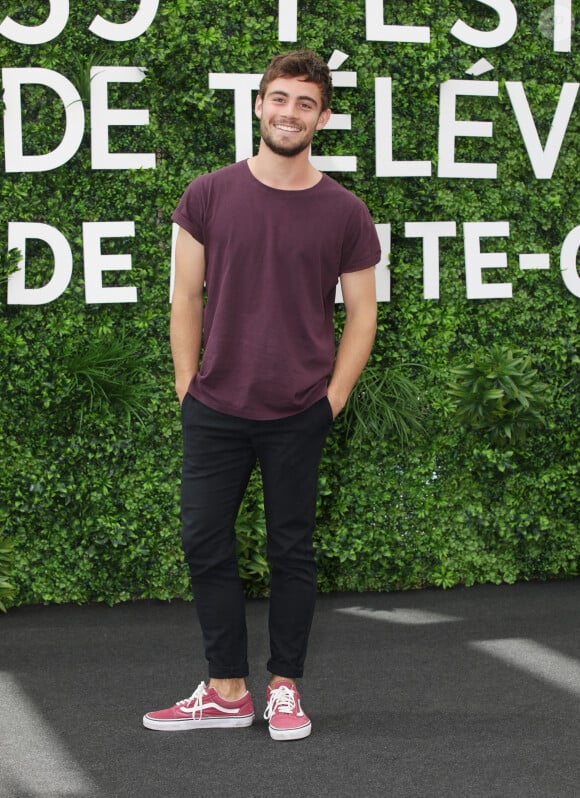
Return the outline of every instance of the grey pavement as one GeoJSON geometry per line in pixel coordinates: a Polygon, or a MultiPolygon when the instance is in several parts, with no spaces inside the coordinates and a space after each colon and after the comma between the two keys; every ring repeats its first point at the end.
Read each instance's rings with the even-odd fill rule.
{"type": "Polygon", "coordinates": [[[193,603],[148,601],[109,607],[102,605],[15,608],[0,618],[0,798],[145,798],[309,796],[420,798],[436,796],[488,796],[564,798],[580,796],[580,580],[378,594],[336,594],[319,596],[305,677],[300,686],[305,707],[314,724],[311,738],[294,742],[273,742],[262,719],[268,650],[266,599],[247,602],[252,672],[249,681],[258,713],[250,729],[158,732],[142,728],[142,714],[188,696],[206,674],[193,603]]]}

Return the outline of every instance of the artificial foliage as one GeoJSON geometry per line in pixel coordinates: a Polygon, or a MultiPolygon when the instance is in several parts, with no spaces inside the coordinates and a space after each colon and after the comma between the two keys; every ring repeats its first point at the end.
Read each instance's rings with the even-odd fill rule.
{"type": "Polygon", "coordinates": [[[449,383],[448,392],[455,403],[455,419],[464,426],[487,434],[495,445],[514,445],[524,442],[529,433],[545,423],[541,412],[546,402],[546,385],[539,380],[538,372],[531,367],[530,357],[525,354],[503,349],[498,344],[482,354],[477,352],[472,362],[462,367],[453,368],[452,375],[458,381],[449,383]]]}
{"type": "MultiPolygon", "coordinates": [[[[391,224],[391,300],[380,305],[378,334],[366,377],[332,431],[322,462],[316,543],[320,590],[385,590],[576,576],[580,557],[579,478],[579,298],[566,287],[558,268],[563,241],[580,222],[577,186],[579,112],[574,107],[551,179],[536,178],[506,89],[506,81],[523,81],[540,139],[545,144],[563,84],[579,79],[578,32],[573,32],[571,52],[554,52],[545,2],[517,2],[518,28],[509,42],[490,51],[463,43],[449,33],[458,17],[476,29],[491,30],[498,22],[494,10],[474,0],[442,0],[384,4],[385,19],[394,24],[431,25],[429,45],[365,40],[365,0],[299,0],[297,45],[310,47],[328,59],[335,49],[349,55],[341,69],[357,72],[357,86],[337,89],[333,109],[352,116],[351,129],[320,132],[315,151],[322,155],[357,155],[357,171],[332,175],[365,200],[377,224],[391,224]],[[491,121],[494,137],[465,137],[457,142],[457,160],[498,164],[497,180],[438,177],[439,85],[448,79],[499,80],[497,98],[460,97],[456,118],[491,121]],[[478,425],[456,415],[460,382],[495,353],[519,353],[515,406],[542,422],[526,425],[526,435],[513,435],[503,410],[478,425]],[[463,223],[509,220],[511,236],[486,243],[507,253],[507,270],[490,270],[492,282],[511,281],[513,298],[467,299],[463,223]],[[374,78],[393,77],[394,159],[433,162],[431,177],[376,177],[374,78]],[[457,235],[440,241],[440,298],[424,299],[421,241],[405,235],[406,221],[456,221],[457,235]],[[550,270],[527,271],[517,268],[520,252],[549,253],[550,270]],[[489,76],[468,78],[465,70],[485,55],[495,69],[489,76]]],[[[72,3],[66,28],[55,40],[35,47],[0,38],[0,67],[52,68],[71,80],[86,107],[85,136],[76,154],[60,168],[40,173],[2,172],[0,179],[0,397],[0,608],[16,604],[189,597],[189,582],[180,547],[179,494],[181,435],[168,340],[171,213],[189,180],[235,159],[233,92],[209,88],[208,73],[260,73],[272,55],[293,45],[278,41],[278,3],[255,0],[242,4],[228,0],[161,0],[153,25],[140,38],[125,42],[104,41],[88,31],[96,13],[121,23],[136,15],[137,0],[72,3]],[[20,255],[7,249],[8,221],[45,222],[61,230],[72,250],[74,267],[69,287],[53,302],[36,306],[6,304],[6,282],[20,255]],[[144,82],[110,87],[112,107],[149,109],[149,125],[111,131],[110,151],[155,153],[156,169],[91,170],[90,68],[107,65],[144,66],[144,82]],[[132,270],[108,274],[113,286],[136,286],[137,303],[99,304],[85,302],[82,223],[134,220],[135,237],[107,241],[109,253],[132,253],[132,270]]],[[[238,522],[240,564],[249,595],[266,595],[268,580],[262,498],[258,474],[252,480],[238,522]]],[[[42,87],[27,86],[22,110],[27,152],[40,153],[56,148],[62,134],[64,112],[58,98],[42,87]]],[[[26,254],[28,286],[43,286],[53,272],[53,258],[45,245],[31,241],[26,254]]],[[[41,24],[50,4],[21,1],[8,4],[7,13],[24,24],[41,24]]],[[[345,311],[338,305],[335,318],[339,335],[345,311]]],[[[497,384],[486,398],[500,401],[497,384]]],[[[0,164],[7,144],[1,137],[0,164]]]]}

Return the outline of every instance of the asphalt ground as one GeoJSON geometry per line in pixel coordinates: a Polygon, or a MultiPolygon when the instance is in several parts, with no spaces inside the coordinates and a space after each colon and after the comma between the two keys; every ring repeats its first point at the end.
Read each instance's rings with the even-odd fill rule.
{"type": "Polygon", "coordinates": [[[268,649],[266,599],[247,602],[252,670],[249,683],[258,715],[251,729],[156,732],[142,728],[142,715],[190,695],[207,672],[192,602],[140,602],[110,607],[102,605],[16,607],[0,618],[0,798],[190,798],[235,798],[289,797],[418,798],[438,796],[500,796],[510,798],[576,798],[580,793],[580,580],[567,581],[381,594],[333,594],[319,597],[305,677],[300,685],[304,705],[313,722],[312,736],[299,742],[274,742],[263,719],[268,649]]]}

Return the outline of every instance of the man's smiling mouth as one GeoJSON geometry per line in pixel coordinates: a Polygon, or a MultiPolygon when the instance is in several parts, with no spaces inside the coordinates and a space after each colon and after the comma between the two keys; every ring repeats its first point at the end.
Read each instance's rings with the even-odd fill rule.
{"type": "Polygon", "coordinates": [[[300,128],[295,126],[287,125],[288,124],[275,123],[274,126],[277,129],[286,132],[300,132],[300,128]]]}

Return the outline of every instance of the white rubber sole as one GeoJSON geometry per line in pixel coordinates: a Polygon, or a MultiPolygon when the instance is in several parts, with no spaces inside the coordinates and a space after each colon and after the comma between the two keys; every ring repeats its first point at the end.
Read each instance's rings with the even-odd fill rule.
{"type": "Polygon", "coordinates": [[[310,722],[299,728],[287,730],[280,730],[270,727],[269,728],[271,739],[278,741],[287,741],[303,739],[309,736],[312,730],[312,725],[310,722]]]}
{"type": "Polygon", "coordinates": [[[221,729],[242,728],[251,726],[254,720],[254,714],[251,715],[233,718],[210,718],[197,720],[189,719],[181,721],[164,721],[155,719],[145,715],[143,718],[143,725],[149,729],[161,731],[184,731],[198,729],[221,729]]]}

